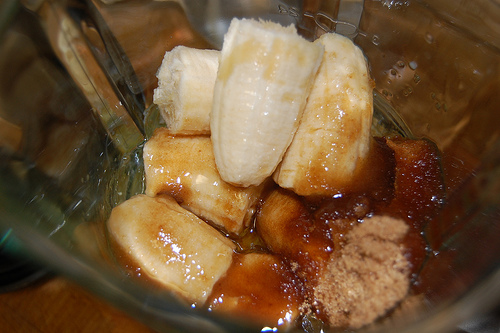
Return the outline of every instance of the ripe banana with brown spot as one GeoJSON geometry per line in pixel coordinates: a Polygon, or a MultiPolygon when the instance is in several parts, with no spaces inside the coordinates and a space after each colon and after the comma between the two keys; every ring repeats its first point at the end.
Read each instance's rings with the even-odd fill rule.
{"type": "Polygon", "coordinates": [[[353,181],[355,173],[359,171],[368,154],[371,140],[370,130],[373,111],[373,83],[369,75],[367,63],[361,50],[345,37],[334,33],[327,33],[314,42],[325,47],[325,53],[308,100],[300,125],[295,136],[273,178],[281,187],[291,189],[300,195],[331,195],[343,191],[353,181]]]}
{"type": "Polygon", "coordinates": [[[214,92],[212,113],[210,126],[215,158],[218,170],[223,180],[239,186],[257,185],[273,173],[295,133],[323,53],[323,46],[318,43],[312,43],[299,36],[293,26],[283,27],[276,23],[244,19],[234,19],[231,23],[223,44],[214,92]]]}
{"type": "Polygon", "coordinates": [[[229,233],[236,234],[243,232],[250,223],[263,186],[239,187],[228,184],[221,179],[215,165],[211,141],[208,136],[172,136],[166,128],[158,128],[145,145],[143,154],[146,186],[145,193],[152,197],[161,194],[167,194],[173,196],[182,206],[198,216],[215,224],[229,233]]]}
{"type": "Polygon", "coordinates": [[[213,287],[220,277],[224,275],[231,264],[235,246],[230,240],[195,215],[179,206],[173,198],[168,196],[158,196],[153,198],[145,195],[136,195],[117,206],[112,210],[111,215],[107,223],[108,232],[118,259],[126,261],[127,267],[133,267],[149,278],[191,302],[202,305],[210,294],[213,287]]]}

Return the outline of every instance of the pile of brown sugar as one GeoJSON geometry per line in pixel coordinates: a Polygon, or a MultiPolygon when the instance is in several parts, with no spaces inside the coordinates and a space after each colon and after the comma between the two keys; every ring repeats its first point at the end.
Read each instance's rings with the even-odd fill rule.
{"type": "Polygon", "coordinates": [[[409,272],[410,268],[409,263],[404,256],[401,241],[408,231],[408,227],[404,221],[386,216],[374,216],[355,226],[346,236],[346,242],[337,255],[333,257],[319,280],[314,292],[315,298],[321,305],[330,325],[334,327],[342,327],[356,329],[372,322],[389,310],[393,308],[407,295],[410,284],[409,272]]]}

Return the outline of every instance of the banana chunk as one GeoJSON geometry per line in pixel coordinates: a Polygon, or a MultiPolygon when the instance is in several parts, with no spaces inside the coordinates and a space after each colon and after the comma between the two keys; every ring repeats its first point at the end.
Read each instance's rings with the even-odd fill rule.
{"type": "Polygon", "coordinates": [[[269,250],[286,258],[294,264],[294,272],[306,279],[313,279],[327,262],[334,248],[334,241],[331,237],[332,233],[330,227],[324,223],[317,223],[311,215],[310,211],[298,195],[290,191],[278,188],[269,193],[263,202],[255,219],[255,229],[269,250]]]}
{"type": "Polygon", "coordinates": [[[338,34],[328,32],[314,42],[324,46],[325,53],[306,106],[299,128],[280,165],[273,176],[274,180],[282,187],[291,189],[300,195],[331,195],[349,187],[355,173],[360,168],[368,154],[371,140],[370,129],[373,111],[372,82],[369,76],[368,67],[363,54],[350,40],[338,34]]]}
{"type": "Polygon", "coordinates": [[[150,196],[161,194],[170,194],[185,208],[199,216],[211,221],[223,228],[229,233],[238,234],[249,224],[262,188],[253,186],[245,188],[234,186],[223,181],[217,172],[210,138],[206,136],[172,136],[166,128],[159,128],[144,147],[144,157],[146,181],[146,194],[150,196]]]}
{"type": "Polygon", "coordinates": [[[273,173],[292,139],[303,111],[315,75],[323,53],[322,44],[307,41],[298,35],[293,26],[283,27],[275,23],[245,19],[241,20],[233,19],[224,40],[214,91],[213,106],[210,125],[216,163],[221,177],[227,182],[242,186],[257,185],[273,173]]]}
{"type": "Polygon", "coordinates": [[[213,93],[219,62],[219,51],[198,49],[182,46],[178,46],[165,54],[162,64],[157,74],[158,80],[158,87],[154,90],[153,101],[157,104],[168,127],[173,134],[210,134],[210,114],[212,107],[213,93]]]}
{"type": "Polygon", "coordinates": [[[234,245],[214,229],[193,214],[180,207],[173,198],[165,196],[153,198],[143,195],[136,195],[113,209],[107,225],[111,238],[121,251],[129,256],[128,260],[139,267],[144,274],[191,302],[198,304],[204,304],[211,292],[214,285],[226,272],[232,262],[234,245]]]}

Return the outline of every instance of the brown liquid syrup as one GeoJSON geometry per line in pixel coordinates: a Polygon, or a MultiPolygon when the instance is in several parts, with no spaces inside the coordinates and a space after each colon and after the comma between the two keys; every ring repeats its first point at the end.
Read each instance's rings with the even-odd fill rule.
{"type": "MultiPolygon", "coordinates": [[[[377,215],[386,215],[404,220],[410,228],[403,242],[404,254],[410,265],[413,285],[418,284],[418,273],[428,253],[426,240],[422,232],[424,227],[443,205],[446,194],[439,150],[433,143],[427,140],[411,140],[397,137],[391,139],[379,138],[373,139],[371,153],[364,166],[359,169],[355,176],[354,187],[339,189],[338,194],[330,197],[301,197],[288,190],[278,188],[275,184],[270,186],[264,194],[252,228],[243,237],[234,240],[239,248],[236,261],[239,255],[247,253],[268,253],[281,263],[280,274],[272,273],[272,283],[261,280],[269,276],[269,265],[254,266],[251,271],[233,268],[215,287],[211,297],[213,303],[224,303],[224,295],[267,295],[266,299],[291,299],[297,303],[302,300],[311,300],[313,291],[303,285],[312,285],[330,258],[342,248],[346,234],[366,217],[377,215]],[[266,229],[267,225],[259,220],[260,214],[267,213],[266,201],[273,202],[277,196],[279,205],[287,205],[284,211],[287,215],[285,226],[270,230],[266,229]]],[[[258,305],[258,302],[238,310],[268,319],[270,312],[278,313],[279,309],[272,310],[273,304],[258,305]]],[[[315,309],[317,318],[322,319],[321,305],[315,309]]],[[[278,307],[283,305],[278,302],[273,306],[278,307]]]]}

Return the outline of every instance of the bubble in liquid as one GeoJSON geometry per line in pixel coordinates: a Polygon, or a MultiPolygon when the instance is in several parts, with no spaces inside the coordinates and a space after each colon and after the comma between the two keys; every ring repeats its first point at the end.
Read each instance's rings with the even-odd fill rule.
{"type": "Polygon", "coordinates": [[[391,69],[390,72],[391,75],[396,76],[397,72],[395,69],[391,69]]]}
{"type": "Polygon", "coordinates": [[[385,97],[390,98],[394,95],[393,94],[387,90],[385,89],[383,89],[382,92],[385,97]]]}
{"type": "Polygon", "coordinates": [[[419,83],[421,79],[419,75],[415,74],[413,78],[413,81],[417,84],[419,83]]]}
{"type": "Polygon", "coordinates": [[[418,66],[416,62],[415,61],[411,61],[409,64],[410,69],[415,70],[418,66]]]}
{"type": "Polygon", "coordinates": [[[372,40],[372,42],[373,44],[378,46],[380,44],[380,40],[378,36],[379,35],[373,35],[372,40]]]}
{"type": "Polygon", "coordinates": [[[426,42],[430,44],[434,42],[434,37],[429,33],[428,32],[425,36],[425,38],[426,42]]]}
{"type": "Polygon", "coordinates": [[[407,97],[413,93],[413,90],[411,86],[407,86],[404,90],[403,88],[403,94],[406,98],[407,97]]]}
{"type": "Polygon", "coordinates": [[[404,68],[405,67],[405,63],[404,62],[400,60],[400,61],[397,62],[397,66],[401,68],[404,68]]]}

